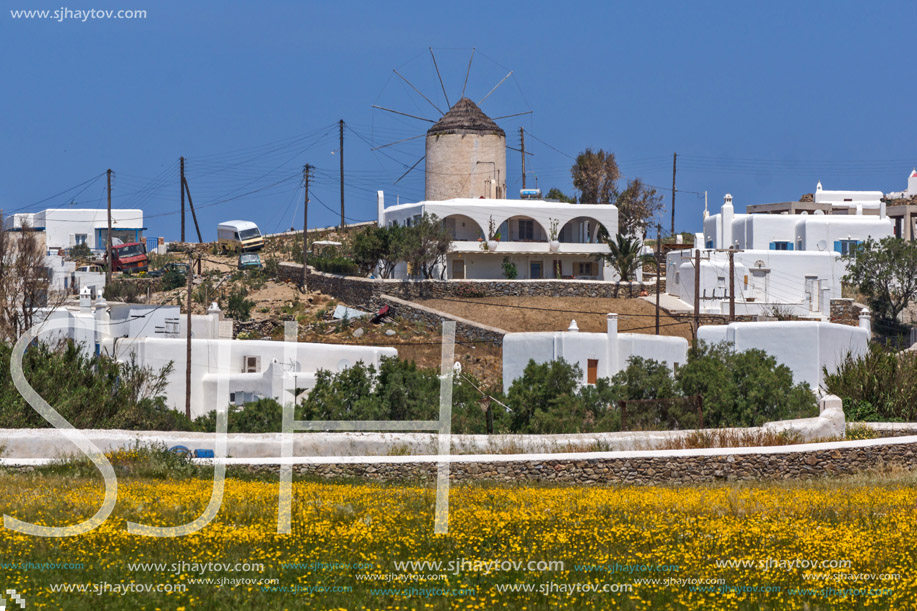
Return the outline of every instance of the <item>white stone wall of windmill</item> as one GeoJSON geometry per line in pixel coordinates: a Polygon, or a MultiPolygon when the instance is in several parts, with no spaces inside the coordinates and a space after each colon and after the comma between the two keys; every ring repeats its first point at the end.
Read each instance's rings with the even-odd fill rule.
{"type": "Polygon", "coordinates": [[[463,97],[426,133],[425,199],[429,202],[459,198],[496,198],[501,199],[506,197],[506,133],[470,99],[463,97]]]}
{"type": "Polygon", "coordinates": [[[436,95],[427,96],[396,69],[394,73],[430,106],[437,111],[438,120],[412,114],[373,104],[374,108],[401,116],[434,123],[426,133],[376,147],[371,150],[377,150],[425,137],[425,154],[396,180],[396,184],[424,161],[425,179],[424,200],[429,201],[441,201],[461,198],[480,199],[507,199],[506,133],[495,121],[530,114],[531,110],[492,118],[483,112],[480,105],[514,74],[511,70],[477,103],[465,95],[474,56],[474,49],[468,64],[463,87],[457,101],[448,93],[432,49],[429,50],[446,105],[447,111],[443,112],[436,95]]]}

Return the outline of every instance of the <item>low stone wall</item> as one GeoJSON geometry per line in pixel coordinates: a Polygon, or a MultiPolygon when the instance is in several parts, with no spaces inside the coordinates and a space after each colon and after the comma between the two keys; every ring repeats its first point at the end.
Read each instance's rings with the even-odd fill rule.
{"type": "MultiPolygon", "coordinates": [[[[375,279],[335,275],[316,271],[310,267],[308,282],[310,287],[343,301],[349,305],[373,309],[380,305],[382,295],[392,296],[409,301],[444,298],[476,298],[496,296],[622,298],[636,298],[643,290],[649,294],[655,292],[655,285],[651,283],[616,283],[600,281],[582,280],[413,280],[375,279]]],[[[278,276],[285,281],[300,282],[302,275],[302,265],[294,263],[280,263],[278,276]]]]}
{"type": "MultiPolygon", "coordinates": [[[[875,431],[879,437],[894,437],[917,436],[917,423],[862,423],[867,427],[875,431]]],[[[854,423],[847,422],[848,429],[854,423]]]]}
{"type": "Polygon", "coordinates": [[[382,299],[393,308],[395,316],[432,325],[435,328],[439,328],[444,320],[456,321],[456,335],[457,339],[473,342],[486,342],[502,347],[504,337],[507,331],[475,322],[415,303],[407,301],[388,295],[381,295],[382,299]]]}
{"type": "Polygon", "coordinates": [[[859,326],[859,316],[864,306],[857,303],[852,299],[844,298],[839,299],[832,299],[830,303],[830,322],[855,326],[859,326]]]}
{"type": "MultiPolygon", "coordinates": [[[[911,436],[906,443],[876,442],[843,442],[831,444],[811,444],[806,446],[771,448],[624,453],[620,458],[610,457],[608,453],[597,454],[595,459],[580,454],[575,458],[558,457],[535,460],[520,460],[513,456],[499,461],[473,461],[453,462],[450,466],[450,481],[528,482],[606,485],[623,484],[687,484],[708,482],[780,479],[801,479],[826,476],[848,475],[878,469],[896,468],[917,469],[917,438],[911,436]],[[819,446],[830,446],[823,449],[811,449],[819,446]]],[[[436,462],[392,463],[375,464],[306,464],[293,466],[297,473],[325,478],[355,477],[378,481],[433,481],[436,476],[436,462]]],[[[277,465],[248,465],[249,470],[264,472],[277,472],[277,465]]]]}

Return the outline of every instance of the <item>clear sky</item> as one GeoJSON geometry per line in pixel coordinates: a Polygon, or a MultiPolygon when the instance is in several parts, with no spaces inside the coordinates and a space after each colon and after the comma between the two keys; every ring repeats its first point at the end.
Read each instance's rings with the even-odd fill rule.
{"type": "MultiPolygon", "coordinates": [[[[0,122],[5,143],[0,153],[0,208],[9,211],[57,206],[104,207],[104,178],[94,179],[110,167],[115,171],[113,207],[143,207],[149,235],[179,238],[178,157],[187,157],[187,176],[205,239],[214,239],[218,221],[239,218],[256,221],[265,233],[302,226],[301,165],[315,165],[309,227],[336,224],[339,207],[337,120],[345,119],[346,216],[358,220],[375,219],[375,190],[384,190],[391,203],[423,198],[422,164],[395,186],[394,181],[424,153],[422,137],[372,153],[369,148],[422,134],[431,124],[371,109],[376,104],[435,119],[439,113],[392,72],[395,68],[443,110],[445,103],[427,47],[433,47],[452,103],[460,96],[472,47],[476,50],[465,94],[478,102],[510,69],[515,72],[481,106],[491,116],[534,111],[502,122],[510,146],[519,147],[519,126],[527,130],[529,184],[571,192],[570,158],[588,146],[614,151],[624,174],[668,189],[672,182],[672,152],[678,152],[677,230],[698,231],[703,203],[705,189],[715,210],[726,192],[733,193],[738,211],[748,204],[796,199],[822,181],[826,189],[902,190],[917,159],[917,56],[914,51],[917,2],[504,2],[173,2],[142,0],[61,4],[30,0],[5,0],[0,20],[0,122]],[[146,19],[13,19],[10,9],[146,9],[146,19]]],[[[507,151],[509,193],[521,187],[519,154],[507,151]]]]}

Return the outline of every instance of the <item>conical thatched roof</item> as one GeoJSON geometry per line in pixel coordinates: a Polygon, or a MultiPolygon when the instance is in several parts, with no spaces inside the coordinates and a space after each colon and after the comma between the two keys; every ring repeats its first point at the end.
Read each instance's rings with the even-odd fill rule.
{"type": "Polygon", "coordinates": [[[505,137],[505,132],[472,101],[467,98],[461,98],[437,123],[428,130],[427,135],[471,133],[484,134],[493,134],[505,137]]]}

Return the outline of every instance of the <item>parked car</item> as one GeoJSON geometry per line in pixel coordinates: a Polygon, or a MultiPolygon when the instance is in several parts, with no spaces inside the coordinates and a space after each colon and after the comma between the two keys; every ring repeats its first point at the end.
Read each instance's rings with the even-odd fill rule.
{"type": "Polygon", "coordinates": [[[259,255],[254,253],[245,253],[240,255],[238,261],[238,269],[242,270],[247,269],[262,269],[262,264],[259,255]]]}
{"type": "Polygon", "coordinates": [[[166,264],[160,269],[150,271],[148,275],[152,277],[160,277],[170,272],[175,272],[184,275],[188,272],[188,263],[181,263],[171,262],[166,264]]]}
{"type": "Polygon", "coordinates": [[[84,265],[76,268],[75,272],[85,272],[100,273],[104,272],[104,267],[97,265],[84,265]]]}

